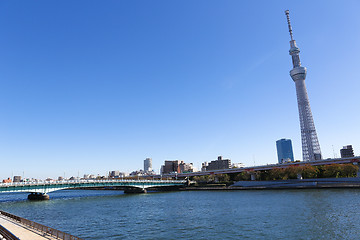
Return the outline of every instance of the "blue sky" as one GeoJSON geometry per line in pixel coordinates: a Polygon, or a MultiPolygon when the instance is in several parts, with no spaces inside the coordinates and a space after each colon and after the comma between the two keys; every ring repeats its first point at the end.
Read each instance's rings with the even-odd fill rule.
{"type": "Polygon", "coordinates": [[[157,171],[164,160],[180,159],[199,167],[201,162],[214,160],[219,155],[247,165],[273,163],[277,161],[275,141],[281,138],[292,138],[295,158],[301,160],[301,141],[295,87],[289,75],[291,60],[289,54],[289,37],[284,10],[289,9],[295,38],[301,51],[300,55],[302,63],[308,70],[306,83],[323,157],[339,156],[339,149],[344,145],[353,144],[355,153],[360,156],[359,70],[360,34],[360,1],[181,1],[0,1],[0,36],[0,178],[22,175],[38,178],[81,175],[85,173],[104,174],[110,170],[130,171],[142,168],[145,157],[153,158],[153,166],[157,171]]]}

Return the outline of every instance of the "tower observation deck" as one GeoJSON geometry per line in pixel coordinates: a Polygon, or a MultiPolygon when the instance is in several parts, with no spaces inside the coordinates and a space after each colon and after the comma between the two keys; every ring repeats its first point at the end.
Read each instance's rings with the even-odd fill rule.
{"type": "Polygon", "coordinates": [[[290,75],[294,82],[295,82],[298,106],[300,122],[301,133],[302,147],[303,161],[310,161],[317,160],[321,159],[321,152],[313,118],[311,110],[308,96],[305,83],[306,73],[307,71],[305,67],[301,66],[300,57],[299,58],[300,49],[297,47],[296,42],[293,38],[292,29],[289,16],[289,10],[286,10],[285,12],[287,19],[290,36],[291,37],[289,54],[290,54],[292,58],[293,68],[290,72],[290,75]]]}

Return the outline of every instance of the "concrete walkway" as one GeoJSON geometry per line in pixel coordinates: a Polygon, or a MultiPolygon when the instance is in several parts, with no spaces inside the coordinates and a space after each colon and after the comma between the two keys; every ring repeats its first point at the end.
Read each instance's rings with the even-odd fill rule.
{"type": "Polygon", "coordinates": [[[58,239],[51,236],[46,235],[43,233],[22,224],[12,219],[6,217],[0,214],[0,225],[1,225],[17,237],[22,240],[40,240],[49,239],[53,240],[54,239],[58,239]]]}

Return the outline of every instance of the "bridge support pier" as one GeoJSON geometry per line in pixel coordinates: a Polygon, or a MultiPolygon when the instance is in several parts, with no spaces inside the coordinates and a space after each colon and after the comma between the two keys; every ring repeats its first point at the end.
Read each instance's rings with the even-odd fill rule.
{"type": "Polygon", "coordinates": [[[126,188],[124,191],[124,193],[128,193],[126,194],[131,193],[147,193],[147,190],[146,189],[138,188],[126,188]]]}
{"type": "Polygon", "coordinates": [[[49,195],[48,195],[44,193],[32,193],[28,195],[28,200],[49,200],[49,195]]]}

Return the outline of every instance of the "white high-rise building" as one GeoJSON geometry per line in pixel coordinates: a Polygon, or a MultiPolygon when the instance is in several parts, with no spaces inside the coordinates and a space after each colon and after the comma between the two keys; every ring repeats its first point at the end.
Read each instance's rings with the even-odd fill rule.
{"type": "Polygon", "coordinates": [[[152,159],[150,158],[146,158],[144,161],[144,172],[148,172],[152,171],[152,159]]]}
{"type": "Polygon", "coordinates": [[[302,145],[303,161],[308,161],[317,160],[321,159],[321,152],[319,143],[311,110],[308,96],[305,83],[306,73],[307,72],[306,68],[301,66],[299,54],[300,50],[297,46],[292,34],[292,28],[290,22],[289,14],[289,10],[286,10],[285,12],[287,19],[290,36],[291,37],[289,54],[290,54],[292,58],[293,68],[290,72],[290,75],[294,82],[295,82],[298,106],[300,122],[302,145]]]}

